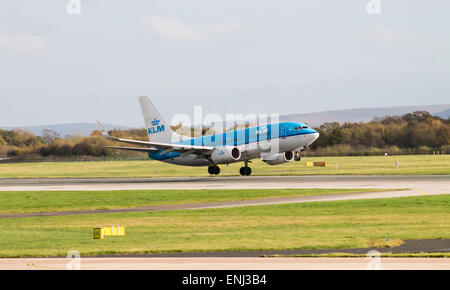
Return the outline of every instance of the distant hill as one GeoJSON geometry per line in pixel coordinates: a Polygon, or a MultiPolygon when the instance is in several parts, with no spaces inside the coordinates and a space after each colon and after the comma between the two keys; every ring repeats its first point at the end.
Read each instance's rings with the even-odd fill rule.
{"type": "Polygon", "coordinates": [[[450,118],[450,109],[448,109],[446,110],[432,114],[434,115],[444,119],[446,119],[450,118]]]}
{"type": "MultiPolygon", "coordinates": [[[[0,127],[0,129],[9,130],[16,129],[20,129],[31,133],[38,136],[43,136],[43,131],[47,129],[57,132],[60,136],[64,137],[68,135],[73,135],[88,136],[93,131],[98,129],[97,123],[71,123],[69,124],[55,124],[34,126],[14,127],[0,127]]],[[[104,124],[105,128],[112,129],[130,129],[130,127],[119,125],[104,124]]]]}
{"type": "Polygon", "coordinates": [[[449,114],[450,104],[444,105],[436,105],[414,106],[389,107],[379,108],[365,108],[342,110],[318,112],[314,113],[284,115],[279,118],[283,121],[294,121],[305,122],[313,126],[319,126],[326,122],[337,122],[341,123],[348,122],[368,122],[372,120],[376,117],[397,116],[416,111],[427,111],[433,114],[438,114],[438,116],[442,117],[441,115],[449,114]]]}
{"type": "MultiPolygon", "coordinates": [[[[348,122],[368,122],[372,120],[376,117],[393,116],[397,116],[416,111],[427,111],[434,115],[444,118],[450,118],[450,104],[445,105],[406,106],[398,107],[370,108],[364,108],[307,113],[283,115],[279,117],[281,121],[292,121],[305,122],[313,126],[319,126],[326,122],[337,122],[341,123],[348,122]]],[[[93,123],[72,123],[70,124],[56,124],[37,126],[13,127],[0,127],[0,129],[10,130],[15,129],[21,129],[32,133],[36,135],[42,135],[44,130],[47,129],[55,131],[63,137],[70,135],[76,135],[87,136],[93,131],[98,129],[97,124],[93,123]]],[[[105,124],[106,129],[131,129],[127,126],[119,125],[105,124]]]]}

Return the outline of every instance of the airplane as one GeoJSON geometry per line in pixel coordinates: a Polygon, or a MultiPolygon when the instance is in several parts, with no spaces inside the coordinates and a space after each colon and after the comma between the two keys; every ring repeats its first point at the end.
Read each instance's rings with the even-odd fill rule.
{"type": "Polygon", "coordinates": [[[136,151],[148,153],[150,159],[178,165],[193,166],[208,166],[208,174],[217,175],[221,172],[219,165],[240,162],[244,162],[244,166],[240,168],[240,174],[244,176],[250,176],[252,171],[248,164],[252,159],[259,158],[269,165],[276,165],[295,160],[300,162],[300,152],[306,149],[319,137],[319,133],[304,123],[290,122],[271,123],[263,125],[253,126],[243,129],[198,137],[188,138],[172,131],[170,127],[147,97],[140,97],[139,100],[148,135],[150,141],[131,140],[110,136],[101,123],[97,121],[101,133],[106,139],[140,146],[142,147],[128,147],[106,146],[104,148],[136,151]]]}

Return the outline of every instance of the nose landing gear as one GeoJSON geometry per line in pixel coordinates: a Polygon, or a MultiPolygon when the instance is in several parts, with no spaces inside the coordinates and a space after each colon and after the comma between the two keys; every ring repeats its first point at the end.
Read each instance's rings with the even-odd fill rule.
{"type": "Polygon", "coordinates": [[[309,146],[302,146],[294,150],[294,161],[301,161],[301,152],[302,152],[309,149],[309,146]]]}
{"type": "Polygon", "coordinates": [[[220,167],[216,165],[212,165],[208,167],[208,173],[212,175],[218,175],[220,172],[220,167]]]}
{"type": "Polygon", "coordinates": [[[240,174],[243,176],[250,176],[252,172],[251,168],[249,167],[248,166],[248,161],[244,161],[245,165],[245,166],[240,168],[240,174]]]}

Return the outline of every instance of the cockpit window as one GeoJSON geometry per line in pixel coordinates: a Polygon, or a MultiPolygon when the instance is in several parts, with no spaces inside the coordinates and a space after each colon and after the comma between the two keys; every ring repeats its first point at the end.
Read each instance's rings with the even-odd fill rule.
{"type": "Polygon", "coordinates": [[[299,126],[294,128],[295,130],[299,130],[299,131],[303,129],[307,129],[310,127],[306,125],[302,125],[304,126],[299,126]]]}

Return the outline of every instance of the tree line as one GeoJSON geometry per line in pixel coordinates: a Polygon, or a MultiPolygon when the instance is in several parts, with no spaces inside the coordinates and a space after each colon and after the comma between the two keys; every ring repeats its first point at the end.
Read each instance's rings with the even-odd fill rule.
{"type": "Polygon", "coordinates": [[[425,154],[435,152],[450,152],[450,119],[444,119],[432,115],[425,111],[416,111],[416,112],[405,114],[401,116],[389,116],[382,118],[376,118],[372,121],[367,123],[348,123],[340,124],[335,122],[331,123],[326,123],[316,128],[321,135],[311,147],[312,154],[323,155],[371,155],[388,153],[393,154],[425,154]]]}
{"type": "MultiPolygon", "coordinates": [[[[82,136],[70,136],[62,137],[56,132],[49,130],[45,130],[42,136],[36,136],[28,132],[20,130],[0,130],[0,157],[10,157],[17,160],[30,160],[47,158],[56,159],[69,159],[75,157],[109,157],[113,156],[119,158],[142,158],[143,154],[138,152],[126,151],[114,151],[104,148],[104,146],[113,146],[117,144],[102,137],[100,131],[96,130],[86,137],[82,136]]],[[[132,129],[128,130],[110,130],[109,133],[118,137],[131,139],[146,140],[147,137],[145,129],[132,129]]]]}
{"type": "MultiPolygon", "coordinates": [[[[315,129],[320,133],[320,136],[305,153],[310,156],[355,155],[408,154],[429,154],[437,151],[450,153],[450,119],[444,119],[434,116],[424,111],[418,111],[400,116],[389,116],[382,118],[377,118],[367,123],[346,123],[340,124],[336,122],[326,123],[315,129]]],[[[120,151],[105,149],[104,146],[118,145],[102,137],[100,132],[96,130],[86,137],[76,136],[61,137],[55,131],[45,130],[42,136],[37,136],[21,130],[0,130],[0,157],[11,157],[18,160],[26,160],[52,158],[97,157],[116,158],[145,158],[145,154],[131,151],[120,151]]],[[[143,129],[117,130],[110,130],[110,134],[121,138],[143,140],[147,140],[147,131],[143,129]]],[[[182,134],[183,129],[176,125],[173,129],[182,134]]],[[[191,133],[190,128],[183,131],[191,133]]]]}

